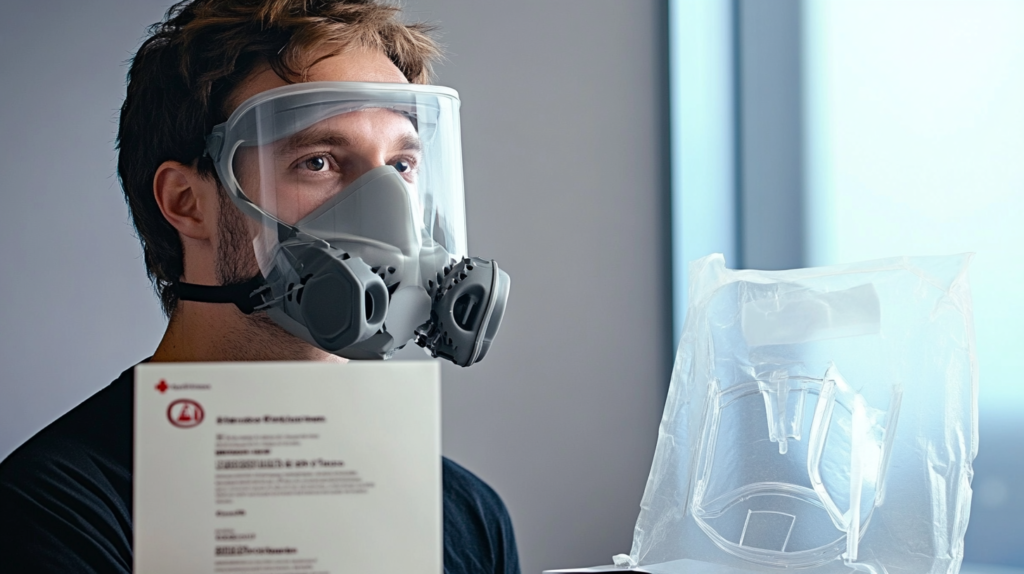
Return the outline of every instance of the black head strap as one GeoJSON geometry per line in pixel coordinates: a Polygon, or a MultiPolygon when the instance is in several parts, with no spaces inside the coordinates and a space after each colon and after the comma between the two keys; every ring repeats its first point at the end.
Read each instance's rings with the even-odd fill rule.
{"type": "Polygon", "coordinates": [[[264,304],[263,293],[267,285],[261,273],[244,282],[217,286],[196,285],[184,282],[177,282],[179,300],[213,303],[234,303],[241,312],[248,315],[264,304]]]}

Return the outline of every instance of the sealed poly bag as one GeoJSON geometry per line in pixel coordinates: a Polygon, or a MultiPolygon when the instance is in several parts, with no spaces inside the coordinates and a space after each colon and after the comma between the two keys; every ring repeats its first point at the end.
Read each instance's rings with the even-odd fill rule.
{"type": "Polygon", "coordinates": [[[637,520],[631,554],[616,557],[616,564],[658,573],[799,571],[814,574],[860,571],[871,573],[956,574],[960,567],[971,499],[972,462],[977,452],[977,370],[967,267],[971,256],[899,258],[842,266],[784,271],[728,271],[720,254],[691,263],[690,302],[658,438],[657,449],[637,520]]]}

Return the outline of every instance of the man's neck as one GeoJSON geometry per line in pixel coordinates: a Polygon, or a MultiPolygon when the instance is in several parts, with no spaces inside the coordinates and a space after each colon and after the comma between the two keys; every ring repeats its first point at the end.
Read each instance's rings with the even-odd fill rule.
{"type": "Polygon", "coordinates": [[[313,346],[288,333],[265,316],[245,316],[234,305],[185,301],[179,301],[171,317],[163,338],[151,360],[155,362],[265,361],[308,360],[341,362],[345,360],[313,346]]]}

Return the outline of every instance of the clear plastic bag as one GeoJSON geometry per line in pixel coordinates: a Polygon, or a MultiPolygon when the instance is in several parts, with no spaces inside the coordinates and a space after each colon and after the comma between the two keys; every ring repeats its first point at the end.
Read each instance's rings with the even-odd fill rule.
{"type": "Polygon", "coordinates": [[[768,272],[727,270],[720,254],[691,263],[690,303],[659,433],[658,444],[629,555],[616,556],[616,564],[655,573],[765,571],[794,569],[815,574],[847,572],[955,574],[960,568],[971,497],[972,462],[977,452],[977,373],[967,268],[971,255],[891,259],[844,266],[768,272]]]}

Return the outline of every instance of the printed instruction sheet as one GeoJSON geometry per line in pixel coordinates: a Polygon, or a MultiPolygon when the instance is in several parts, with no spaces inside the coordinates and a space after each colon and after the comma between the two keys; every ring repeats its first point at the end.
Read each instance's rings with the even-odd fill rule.
{"type": "Polygon", "coordinates": [[[398,362],[302,363],[240,363],[142,364],[135,371],[134,496],[134,571],[150,573],[293,573],[392,572],[438,574],[442,571],[442,528],[439,365],[431,360],[398,362]]]}

